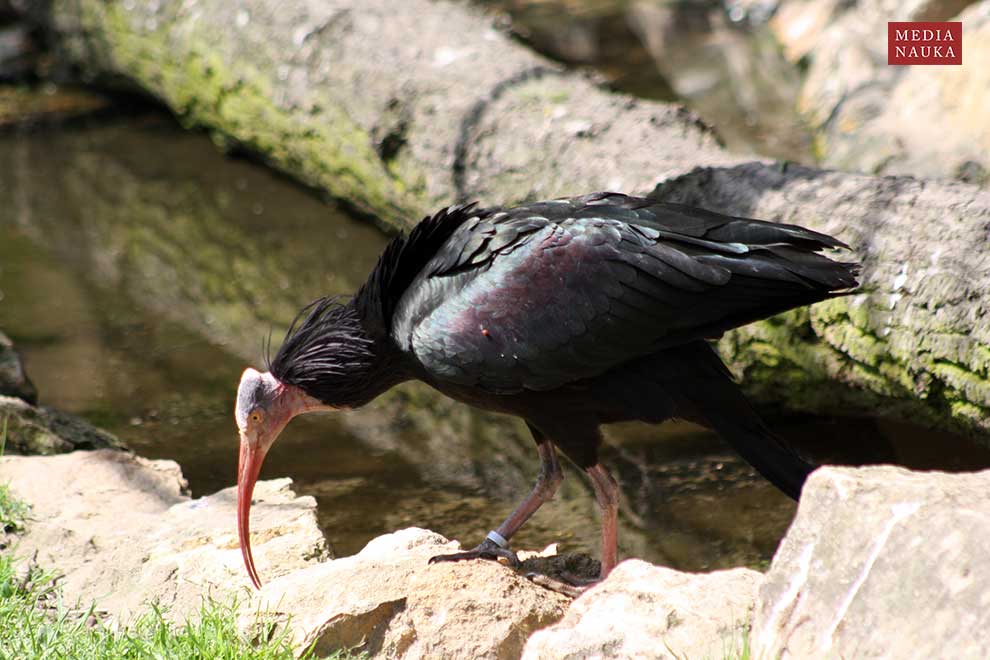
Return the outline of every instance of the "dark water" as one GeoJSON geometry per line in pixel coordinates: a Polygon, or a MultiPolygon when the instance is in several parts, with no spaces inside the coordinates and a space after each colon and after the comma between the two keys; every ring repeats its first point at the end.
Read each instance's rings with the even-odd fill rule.
{"type": "MultiPolygon", "coordinates": [[[[43,402],[80,415],[120,436],[140,455],[178,460],[196,495],[234,484],[237,440],[231,413],[240,370],[261,363],[261,341],[272,330],[277,341],[296,308],[321,293],[351,291],[363,280],[387,238],[370,226],[262,167],[221,156],[207,136],[183,132],[166,116],[146,114],[126,120],[40,132],[0,135],[0,326],[22,350],[43,402]]],[[[319,498],[321,523],[339,556],[353,553],[373,536],[408,525],[428,527],[472,545],[513,508],[537,472],[536,455],[515,422],[438,401],[420,388],[406,386],[362,411],[294,420],[273,450],[261,476],[292,476],[299,492],[319,498]]],[[[794,505],[757,476],[713,435],[685,424],[658,428],[631,425],[609,430],[610,446],[605,455],[623,485],[622,553],[686,569],[766,564],[793,516],[794,505]]],[[[878,421],[795,418],[772,420],[772,426],[819,458],[840,462],[896,461],[916,467],[963,469],[990,466],[990,453],[955,437],[878,421]]],[[[569,469],[562,492],[518,536],[521,547],[564,541],[566,548],[596,551],[598,530],[593,499],[581,477],[569,469]]]]}

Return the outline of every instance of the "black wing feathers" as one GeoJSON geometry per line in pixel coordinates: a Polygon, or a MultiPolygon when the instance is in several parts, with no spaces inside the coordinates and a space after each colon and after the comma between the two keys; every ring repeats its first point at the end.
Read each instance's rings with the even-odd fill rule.
{"type": "Polygon", "coordinates": [[[425,367],[437,377],[498,392],[550,389],[598,374],[637,357],[699,339],[716,337],[726,330],[785,310],[839,295],[833,292],[857,286],[858,264],[834,262],[818,251],[845,245],[830,236],[795,226],[731,217],[699,209],[611,193],[600,193],[584,197],[531,204],[507,210],[493,210],[458,225],[423,269],[403,300],[405,325],[393,328],[401,345],[413,351],[425,367]]]}
{"type": "MultiPolygon", "coordinates": [[[[446,244],[458,228],[466,224],[469,229],[476,227],[479,221],[495,211],[476,208],[476,203],[444,208],[432,216],[428,216],[413,228],[407,237],[399,236],[392,240],[383,252],[367,281],[355,296],[359,306],[363,306],[365,313],[371,309],[374,313],[365,316],[380,316],[387,326],[390,322],[400,298],[428,262],[440,253],[448,252],[446,244]]],[[[458,261],[464,258],[463,250],[452,259],[458,261]]]]}

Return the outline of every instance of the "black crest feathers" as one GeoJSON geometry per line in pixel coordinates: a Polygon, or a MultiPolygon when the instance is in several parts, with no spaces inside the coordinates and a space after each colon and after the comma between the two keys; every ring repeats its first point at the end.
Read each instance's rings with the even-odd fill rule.
{"type": "Polygon", "coordinates": [[[329,375],[345,376],[354,371],[367,367],[370,360],[369,348],[373,342],[368,338],[356,313],[352,306],[344,303],[337,297],[323,297],[302,309],[290,326],[285,338],[270,366],[271,373],[283,383],[296,385],[316,395],[312,388],[329,375]]]}
{"type": "Polygon", "coordinates": [[[492,211],[473,211],[475,204],[446,208],[423,220],[407,236],[394,238],[385,249],[368,279],[353,298],[346,300],[336,297],[320,298],[301,310],[290,326],[282,345],[269,365],[269,370],[279,381],[300,387],[313,396],[327,403],[359,403],[375,386],[374,379],[396,378],[396,374],[383,375],[391,352],[388,332],[392,316],[401,296],[419,273],[459,226],[471,217],[488,214],[492,211]]]}
{"type": "Polygon", "coordinates": [[[418,274],[441,248],[459,226],[472,217],[486,217],[495,211],[491,209],[475,209],[476,203],[444,208],[433,215],[425,218],[406,236],[393,239],[382,254],[368,280],[355,297],[357,306],[365,317],[370,318],[377,311],[383,323],[387,328],[400,298],[418,274]]]}

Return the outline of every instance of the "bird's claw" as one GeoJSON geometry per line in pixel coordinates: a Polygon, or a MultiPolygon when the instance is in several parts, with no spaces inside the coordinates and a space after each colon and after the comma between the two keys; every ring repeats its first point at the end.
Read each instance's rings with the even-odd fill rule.
{"type": "Polygon", "coordinates": [[[486,539],[472,550],[444,555],[439,555],[431,557],[429,561],[430,564],[444,562],[459,561],[473,559],[479,559],[496,560],[503,557],[512,567],[517,569],[521,566],[521,562],[513,551],[507,548],[502,548],[489,539],[486,539]]]}
{"type": "Polygon", "coordinates": [[[562,594],[571,598],[576,598],[581,595],[601,580],[586,580],[566,575],[561,575],[560,579],[539,573],[531,572],[524,576],[535,584],[552,591],[562,594]]]}

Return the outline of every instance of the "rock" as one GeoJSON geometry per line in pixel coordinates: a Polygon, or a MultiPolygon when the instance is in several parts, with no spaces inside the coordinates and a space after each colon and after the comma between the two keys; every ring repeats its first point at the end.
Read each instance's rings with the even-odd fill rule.
{"type": "Polygon", "coordinates": [[[769,166],[753,163],[735,167],[702,169],[662,185],[654,194],[663,200],[699,206],[730,214],[797,224],[833,235],[853,246],[853,257],[862,263],[861,289],[851,296],[834,299],[726,333],[719,345],[720,354],[741,379],[748,395],[763,403],[776,405],[785,400],[795,409],[849,415],[856,411],[865,415],[905,419],[968,433],[985,445],[990,443],[990,326],[983,320],[990,311],[990,274],[984,258],[990,246],[990,193],[970,185],[892,177],[879,178],[793,166],[769,166]]]}
{"type": "MultiPolygon", "coordinates": [[[[14,496],[31,505],[30,515],[14,551],[24,559],[36,554],[39,565],[60,570],[66,602],[80,601],[85,606],[95,597],[100,607],[125,620],[156,600],[178,621],[195,613],[206,595],[222,600],[250,588],[237,541],[234,487],[194,500],[184,494],[185,484],[177,463],[165,460],[147,460],[123,452],[103,450],[46,457],[0,457],[0,481],[8,483],[14,496]]],[[[252,514],[254,553],[262,575],[272,578],[309,565],[326,555],[325,541],[316,521],[314,498],[294,496],[288,479],[258,482],[252,514]]]]}
{"type": "Polygon", "coordinates": [[[17,397],[32,405],[37,403],[37,390],[26,374],[21,359],[12,342],[4,333],[0,330],[0,396],[17,397]]]}
{"type": "MultiPolygon", "coordinates": [[[[656,66],[680,98],[689,99],[693,110],[710,122],[732,150],[742,153],[759,153],[783,159],[813,162],[810,134],[793,103],[802,83],[798,68],[784,57],[770,30],[758,23],[743,32],[725,13],[706,3],[661,3],[650,0],[629,3],[627,19],[632,30],[648,51],[656,66]]],[[[737,3],[728,8],[728,16],[748,16],[755,22],[765,9],[755,2],[737,3]]]]}
{"type": "Polygon", "coordinates": [[[57,59],[89,78],[138,88],[167,104],[187,125],[210,129],[219,142],[254,152],[303,183],[320,188],[395,227],[406,227],[424,214],[463,198],[501,205],[533,196],[582,194],[592,187],[642,190],[699,162],[739,162],[721,149],[712,133],[691,115],[674,106],[609,93],[578,73],[571,73],[537,55],[494,26],[492,17],[472,3],[423,0],[347,0],[328,4],[303,0],[248,0],[244,4],[200,3],[190,12],[173,3],[113,3],[57,0],[40,20],[49,28],[57,59]]]}
{"type": "Polygon", "coordinates": [[[44,406],[33,406],[21,399],[0,395],[0,426],[6,418],[7,430],[5,451],[12,454],[33,455],[46,455],[70,452],[79,449],[125,449],[124,444],[117,438],[104,431],[92,426],[78,417],[44,406]]]}
{"type": "Polygon", "coordinates": [[[960,14],[973,0],[918,0],[908,3],[895,3],[883,0],[862,0],[854,4],[821,33],[808,54],[811,64],[798,103],[816,131],[818,148],[823,163],[831,167],[880,174],[908,174],[921,177],[954,178],[969,176],[975,165],[985,170],[990,166],[990,131],[985,118],[990,92],[986,62],[990,62],[990,0],[982,0],[960,14]],[[964,22],[963,66],[887,66],[887,25],[888,21],[953,20],[964,22]]]}
{"type": "Polygon", "coordinates": [[[409,529],[377,538],[356,555],[328,562],[325,540],[317,525],[315,499],[293,495],[288,478],[257,483],[252,511],[253,551],[265,587],[256,595],[250,589],[237,538],[234,487],[194,500],[184,494],[185,483],[178,466],[172,461],[151,461],[122,452],[104,450],[47,457],[0,457],[0,482],[9,483],[14,496],[31,505],[30,516],[14,547],[21,558],[36,556],[39,566],[60,570],[65,600],[86,606],[95,597],[100,608],[125,621],[153,601],[164,605],[169,616],[179,621],[196,613],[205,595],[222,602],[238,594],[242,603],[249,593],[243,627],[253,629],[259,607],[280,622],[291,618],[293,641],[300,650],[315,642],[318,654],[347,647],[394,657],[518,657],[530,632],[559,620],[570,599],[536,585],[505,566],[485,561],[429,565],[429,556],[459,550],[458,544],[426,530],[409,529]]]}
{"type": "Polygon", "coordinates": [[[791,61],[797,63],[814,49],[823,33],[844,7],[842,0],[794,0],[781,3],[768,24],[777,40],[783,47],[785,56],[791,61]]]}
{"type": "Polygon", "coordinates": [[[620,564],[606,580],[576,599],[560,622],[533,634],[527,643],[522,658],[531,660],[557,658],[687,658],[726,657],[727,653],[739,653],[744,647],[751,611],[763,576],[758,572],[742,568],[703,574],[683,573],[636,560],[628,560],[620,564]]]}
{"type": "Polygon", "coordinates": [[[990,0],[983,0],[955,18],[964,24],[962,50],[963,66],[909,66],[887,95],[880,113],[861,124],[837,122],[828,139],[832,144],[827,163],[860,170],[928,177],[959,178],[981,185],[988,182],[987,170],[990,166],[990,19],[990,0]]]}
{"type": "Polygon", "coordinates": [[[570,599],[536,585],[503,565],[485,561],[427,564],[430,556],[459,550],[460,545],[423,529],[410,528],[374,539],[357,555],[315,565],[265,584],[258,605],[282,620],[290,619],[295,648],[308,648],[312,643],[317,656],[343,648],[382,657],[422,658],[427,657],[517,658],[531,632],[561,619],[570,599]]]}
{"type": "Polygon", "coordinates": [[[483,561],[429,565],[429,557],[461,547],[430,531],[412,528],[375,538],[357,555],[330,561],[316,521],[314,499],[294,497],[287,479],[259,482],[252,514],[255,557],[266,584],[258,594],[251,591],[237,542],[234,488],[194,500],[184,494],[185,483],[175,462],[146,460],[123,452],[102,450],[45,457],[1,457],[0,480],[32,508],[14,550],[21,558],[36,557],[39,566],[61,570],[65,601],[86,607],[94,597],[108,614],[124,622],[156,601],[174,621],[194,617],[205,595],[221,602],[240,594],[245,631],[255,633],[258,617],[280,626],[289,621],[296,650],[312,647],[318,656],[342,648],[388,658],[461,657],[495,658],[650,657],[721,657],[743,653],[748,642],[754,657],[923,657],[986,658],[990,652],[990,563],[984,550],[990,533],[990,471],[974,474],[917,473],[894,467],[820,468],[807,482],[797,518],[765,577],[747,568],[693,575],[632,560],[620,564],[608,579],[574,601],[538,586],[502,564],[483,561]],[[748,621],[755,602],[754,627],[747,640],[748,621]]]}
{"type": "Polygon", "coordinates": [[[795,522],[777,552],[760,592],[751,639],[755,657],[812,658],[826,657],[865,658],[990,658],[990,562],[986,550],[990,532],[990,471],[971,474],[919,473],[888,466],[861,468],[821,468],[806,483],[795,522]]]}

